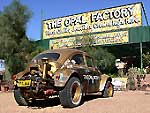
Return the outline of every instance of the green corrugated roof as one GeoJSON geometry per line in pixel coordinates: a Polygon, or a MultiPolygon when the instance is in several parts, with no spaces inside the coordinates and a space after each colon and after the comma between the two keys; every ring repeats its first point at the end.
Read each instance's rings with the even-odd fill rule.
{"type": "Polygon", "coordinates": [[[36,43],[39,47],[40,46],[45,50],[49,49],[49,40],[47,39],[45,40],[40,40],[36,41],[36,43]]]}
{"type": "Polygon", "coordinates": [[[150,26],[143,26],[139,27],[131,28],[129,30],[129,43],[133,43],[146,42],[150,42],[150,26]]]}

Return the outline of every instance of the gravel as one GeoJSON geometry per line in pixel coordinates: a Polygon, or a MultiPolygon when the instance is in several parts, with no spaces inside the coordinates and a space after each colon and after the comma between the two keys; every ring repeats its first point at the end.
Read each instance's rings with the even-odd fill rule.
{"type": "Polygon", "coordinates": [[[48,101],[39,101],[37,102],[33,105],[29,107],[25,106],[18,106],[14,99],[13,94],[14,93],[8,92],[0,92],[0,113],[150,113],[150,90],[149,92],[139,91],[127,91],[123,92],[119,91],[121,92],[115,92],[115,93],[114,97],[107,98],[103,98],[98,96],[90,96],[84,97],[83,102],[79,107],[73,108],[64,108],[60,105],[59,98],[56,97],[51,99],[48,101]]]}

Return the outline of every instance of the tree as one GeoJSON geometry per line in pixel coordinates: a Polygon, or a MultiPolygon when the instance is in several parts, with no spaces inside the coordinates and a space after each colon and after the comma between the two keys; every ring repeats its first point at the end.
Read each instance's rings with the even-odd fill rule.
{"type": "Polygon", "coordinates": [[[100,71],[103,73],[107,73],[108,74],[112,73],[113,73],[113,75],[116,70],[115,63],[115,59],[116,59],[114,55],[111,53],[106,50],[108,49],[105,49],[99,46],[93,46],[95,42],[94,34],[93,36],[92,34],[88,32],[84,33],[87,34],[82,36],[77,36],[76,39],[76,45],[80,47],[81,46],[80,50],[81,48],[81,50],[85,51],[95,59],[95,63],[100,71]]]}
{"type": "Polygon", "coordinates": [[[20,43],[21,40],[26,34],[25,35],[26,25],[30,18],[32,14],[31,13],[26,6],[22,5],[19,1],[20,0],[14,0],[9,6],[5,7],[3,12],[2,13],[2,25],[3,29],[2,29],[5,35],[10,37],[16,41],[16,43],[20,43]]]}
{"type": "Polygon", "coordinates": [[[27,23],[31,17],[32,15],[32,14],[28,9],[27,7],[21,4],[19,0],[13,0],[13,1],[10,5],[5,7],[3,11],[0,12],[0,50],[0,57],[1,59],[5,59],[6,63],[7,67],[8,65],[8,70],[9,70],[11,74],[13,74],[17,73],[22,70],[25,66],[24,64],[25,64],[31,59],[31,55],[30,54],[33,50],[35,46],[34,46],[33,42],[28,39],[26,35],[26,27],[27,23]]]}
{"type": "Polygon", "coordinates": [[[100,71],[103,73],[107,73],[108,74],[112,72],[115,67],[115,56],[109,52],[108,53],[107,49],[102,48],[98,46],[85,46],[87,47],[82,47],[81,50],[86,51],[89,55],[93,56],[94,60],[95,58],[95,63],[100,71]]]}
{"type": "Polygon", "coordinates": [[[145,66],[150,66],[150,52],[147,52],[143,54],[144,67],[145,66]]]}

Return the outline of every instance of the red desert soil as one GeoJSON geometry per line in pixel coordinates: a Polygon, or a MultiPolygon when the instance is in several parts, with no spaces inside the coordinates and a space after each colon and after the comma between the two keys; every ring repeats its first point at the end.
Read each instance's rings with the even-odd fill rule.
{"type": "Polygon", "coordinates": [[[150,113],[150,92],[138,91],[127,91],[123,92],[115,92],[115,93],[114,97],[108,98],[100,98],[96,96],[89,96],[84,98],[84,103],[78,107],[67,109],[69,108],[64,108],[60,105],[59,98],[54,98],[46,102],[40,101],[36,102],[35,105],[30,106],[32,107],[22,106],[18,106],[14,99],[13,94],[8,92],[9,93],[0,92],[0,113],[150,113]]]}

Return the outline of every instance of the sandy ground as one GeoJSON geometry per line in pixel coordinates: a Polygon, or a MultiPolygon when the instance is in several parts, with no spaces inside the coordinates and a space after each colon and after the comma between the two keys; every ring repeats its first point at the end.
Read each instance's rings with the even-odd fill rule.
{"type": "Polygon", "coordinates": [[[29,107],[25,106],[18,106],[14,99],[13,94],[14,93],[8,93],[0,92],[0,113],[150,113],[150,92],[134,91],[128,91],[124,92],[115,92],[115,93],[114,97],[108,98],[100,98],[96,96],[91,96],[85,97],[83,101],[84,101],[82,105],[78,107],[70,109],[66,108],[64,108],[60,105],[59,98],[58,98],[50,99],[52,100],[46,102],[42,101],[38,101],[36,104],[36,106],[29,107]]]}

